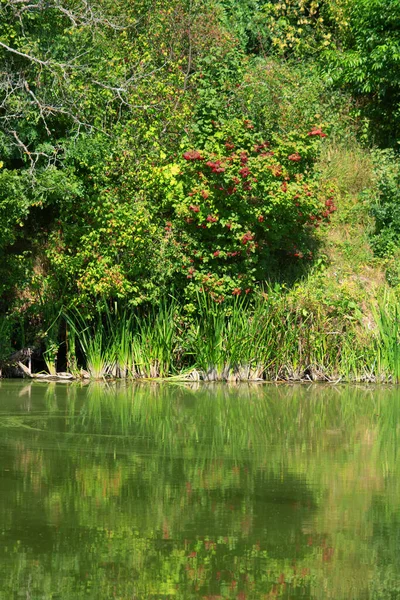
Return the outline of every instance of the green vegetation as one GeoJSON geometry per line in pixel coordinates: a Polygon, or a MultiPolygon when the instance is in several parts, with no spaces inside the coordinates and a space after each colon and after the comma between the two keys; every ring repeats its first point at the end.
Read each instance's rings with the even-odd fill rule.
{"type": "Polygon", "coordinates": [[[34,368],[52,373],[65,369],[79,376],[83,368],[92,378],[185,376],[224,379],[293,378],[397,380],[400,231],[398,134],[399,126],[400,6],[380,0],[240,0],[174,0],[168,4],[155,0],[77,2],[70,0],[43,2],[0,0],[0,158],[0,361],[6,374],[16,351],[34,347],[34,368]]]}
{"type": "Polygon", "coordinates": [[[328,300],[323,306],[311,295],[297,299],[277,286],[268,288],[254,300],[238,297],[228,309],[223,302],[216,302],[205,292],[199,296],[190,317],[176,300],[165,303],[147,313],[133,310],[105,309],[106,317],[100,312],[95,320],[83,317],[76,311],[66,314],[67,338],[74,338],[74,348],[70,350],[69,360],[75,365],[79,364],[85,368],[81,375],[92,379],[113,378],[164,378],[170,376],[181,379],[202,379],[208,381],[256,381],[262,379],[280,379],[318,381],[398,381],[400,377],[400,352],[398,323],[400,304],[392,293],[387,293],[372,313],[377,328],[362,334],[360,328],[361,313],[352,299],[347,301],[347,306],[334,309],[328,300]]]}

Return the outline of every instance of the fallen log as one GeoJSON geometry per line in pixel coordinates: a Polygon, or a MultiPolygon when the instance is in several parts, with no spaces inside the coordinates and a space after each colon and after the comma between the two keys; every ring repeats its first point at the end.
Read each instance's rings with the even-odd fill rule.
{"type": "Polygon", "coordinates": [[[23,372],[23,376],[32,379],[51,381],[61,381],[74,380],[75,378],[71,373],[61,372],[54,374],[40,373],[36,374],[31,372],[29,368],[25,366],[22,362],[18,361],[18,365],[23,372]]]}

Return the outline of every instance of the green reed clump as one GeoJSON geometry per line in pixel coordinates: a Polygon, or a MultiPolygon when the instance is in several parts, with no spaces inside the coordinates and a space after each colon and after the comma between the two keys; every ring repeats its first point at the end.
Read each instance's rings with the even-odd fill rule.
{"type": "Polygon", "coordinates": [[[175,300],[164,301],[146,311],[127,308],[121,309],[116,305],[99,311],[95,319],[87,319],[76,312],[66,316],[70,340],[79,347],[84,367],[92,378],[147,378],[188,377],[210,381],[292,380],[333,381],[375,380],[379,377],[400,381],[400,345],[399,328],[400,308],[397,302],[383,300],[375,312],[377,331],[375,335],[363,333],[358,319],[346,319],[324,306],[297,304],[289,297],[268,288],[251,303],[247,297],[238,298],[231,304],[217,303],[205,294],[199,295],[195,312],[189,317],[175,300]]]}
{"type": "Polygon", "coordinates": [[[244,349],[248,336],[245,325],[246,311],[243,301],[237,300],[233,306],[228,309],[215,302],[208,296],[204,294],[198,297],[198,312],[189,331],[189,338],[190,352],[203,379],[208,380],[217,380],[235,378],[236,371],[244,359],[244,349]]]}
{"type": "Polygon", "coordinates": [[[78,342],[85,364],[85,368],[92,379],[100,379],[112,375],[115,364],[113,354],[111,350],[112,340],[108,334],[108,329],[100,312],[95,320],[91,320],[76,310],[66,315],[67,326],[70,332],[70,336],[78,342]]]}
{"type": "Polygon", "coordinates": [[[377,373],[382,377],[386,379],[391,377],[396,383],[400,383],[400,302],[393,293],[387,292],[379,301],[377,307],[374,308],[374,318],[377,326],[376,349],[377,373]]]}
{"type": "Polygon", "coordinates": [[[201,378],[207,380],[249,380],[262,378],[299,380],[305,378],[313,380],[326,380],[330,378],[338,378],[345,373],[348,378],[356,377],[358,373],[356,366],[360,346],[355,343],[356,333],[351,329],[347,330],[342,326],[338,329],[337,319],[331,317],[321,308],[310,310],[295,306],[284,295],[275,293],[270,288],[265,293],[260,294],[252,306],[245,298],[236,300],[233,306],[228,308],[214,302],[207,295],[200,296],[198,313],[191,328],[189,345],[201,378]],[[347,369],[343,363],[345,358],[350,361],[347,369]]]}
{"type": "Polygon", "coordinates": [[[79,345],[90,378],[99,379],[108,377],[119,378],[126,378],[130,377],[141,378],[166,377],[176,372],[174,360],[177,350],[176,306],[174,302],[165,302],[145,313],[139,313],[131,309],[120,309],[116,303],[112,308],[99,309],[96,319],[90,319],[75,311],[66,315],[67,324],[70,334],[79,345]]]}
{"type": "Polygon", "coordinates": [[[176,304],[173,300],[168,304],[164,301],[158,306],[153,308],[145,315],[135,314],[133,318],[133,330],[131,347],[133,368],[132,373],[135,377],[153,378],[166,377],[179,372],[178,325],[180,318],[176,304]]]}

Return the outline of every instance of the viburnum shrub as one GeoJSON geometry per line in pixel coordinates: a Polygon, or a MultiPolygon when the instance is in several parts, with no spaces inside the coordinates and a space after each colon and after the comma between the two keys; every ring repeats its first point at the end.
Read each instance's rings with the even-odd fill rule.
{"type": "Polygon", "coordinates": [[[165,167],[162,174],[165,208],[167,219],[166,232],[177,251],[177,272],[189,281],[189,289],[209,290],[215,299],[221,301],[228,296],[249,293],[257,282],[265,280],[270,276],[272,266],[282,259],[305,260],[312,258],[312,232],[322,224],[329,222],[330,214],[336,210],[332,193],[322,187],[313,175],[312,165],[318,153],[319,146],[326,133],[317,126],[299,136],[298,132],[283,139],[278,138],[265,140],[255,133],[253,124],[247,119],[228,125],[229,132],[215,124],[217,134],[205,149],[189,148],[183,152],[179,162],[165,167]]]}

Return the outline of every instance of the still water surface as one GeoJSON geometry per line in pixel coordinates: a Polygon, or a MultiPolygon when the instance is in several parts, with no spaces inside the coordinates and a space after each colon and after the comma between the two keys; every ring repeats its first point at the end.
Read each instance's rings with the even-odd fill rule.
{"type": "Polygon", "coordinates": [[[97,599],[205,599],[351,599],[400,600],[400,388],[246,385],[232,388],[226,385],[193,388],[175,385],[86,386],[5,381],[0,383],[0,600],[97,599]]]}

